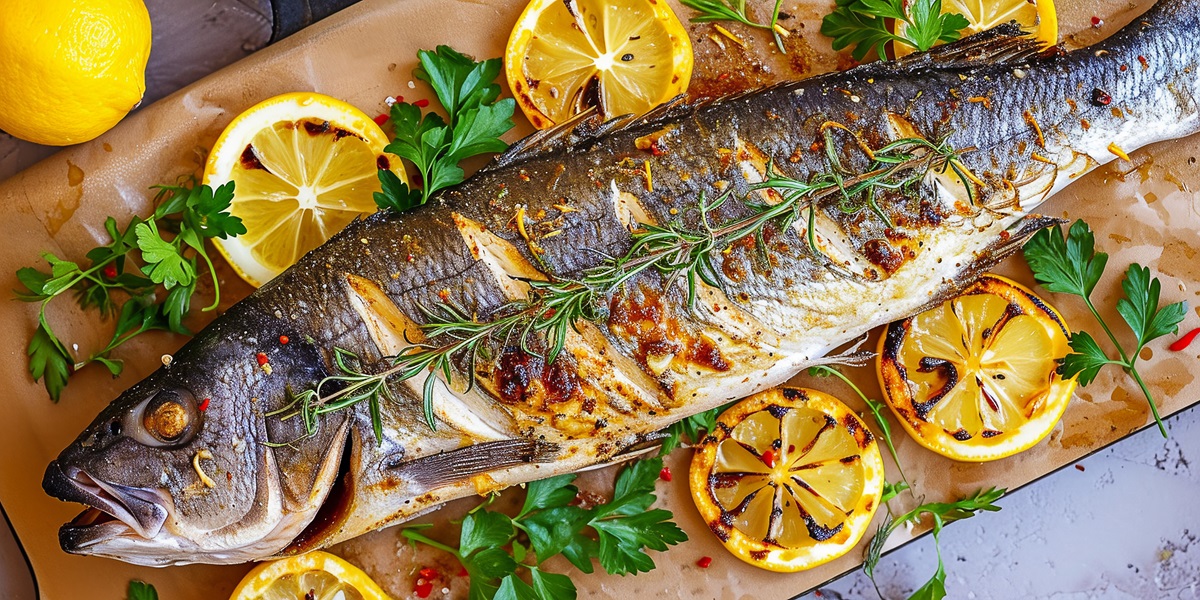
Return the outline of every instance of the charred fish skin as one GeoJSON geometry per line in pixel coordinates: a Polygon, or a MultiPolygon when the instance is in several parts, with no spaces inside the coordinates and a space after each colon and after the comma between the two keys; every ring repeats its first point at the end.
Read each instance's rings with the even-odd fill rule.
{"type": "Polygon", "coordinates": [[[994,31],[894,63],[878,63],[698,106],[669,105],[642,119],[579,123],[527,139],[468,181],[407,214],[379,213],[354,224],[222,316],[176,353],[173,361],[117,398],[47,470],[44,487],[52,496],[97,507],[119,520],[63,526],[63,549],[148,564],[241,562],[323,546],[423,513],[446,501],[601,463],[675,420],[779,383],[870,328],[914,313],[960,288],[1050,221],[1026,213],[1076,176],[1113,158],[1110,143],[1129,152],[1146,143],[1196,132],[1200,50],[1200,9],[1195,2],[1163,0],[1145,16],[1095,48],[1049,55],[1010,31],[994,31]],[[831,195],[786,228],[768,226],[711,254],[719,286],[697,282],[693,303],[686,282],[649,269],[600,299],[597,321],[580,321],[553,363],[525,352],[511,340],[496,342],[475,369],[475,387],[463,386],[466,362],[432,388],[437,429],[426,426],[422,398],[426,375],[389,383],[391,396],[378,402],[379,436],[368,401],[317,416],[311,437],[292,403],[298,394],[343,371],[336,348],[354,353],[348,365],[363,374],[379,373],[416,340],[439,306],[449,305],[482,322],[504,313],[509,301],[526,297],[530,280],[577,280],[608,258],[629,253],[637,230],[674,223],[690,230],[746,219],[783,199],[778,191],[751,188],[771,176],[806,181],[837,163],[852,174],[870,167],[869,154],[899,139],[921,139],[951,147],[965,174],[932,172],[905,190],[879,193],[875,205],[847,205],[831,195]],[[150,429],[169,429],[173,415],[185,415],[192,428],[165,442],[150,429]],[[1111,96],[1111,106],[1094,102],[1096,88],[1111,96]]]}

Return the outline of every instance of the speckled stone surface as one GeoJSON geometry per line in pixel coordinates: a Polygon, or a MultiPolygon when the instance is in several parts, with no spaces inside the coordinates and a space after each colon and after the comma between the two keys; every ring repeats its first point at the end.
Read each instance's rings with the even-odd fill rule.
{"type": "MultiPolygon", "coordinates": [[[[1127,599],[1200,599],[1200,444],[1200,410],[1192,408],[1168,420],[1170,438],[1164,440],[1156,429],[1146,429],[1084,460],[1010,494],[999,502],[1003,509],[948,526],[941,535],[941,548],[946,567],[949,599],[1004,600],[1016,598],[1058,600],[1127,599]]],[[[875,572],[880,591],[887,600],[906,598],[934,573],[937,559],[932,538],[927,536],[884,556],[875,572]]],[[[859,570],[802,598],[806,600],[838,600],[877,597],[869,579],[859,570]]]]}

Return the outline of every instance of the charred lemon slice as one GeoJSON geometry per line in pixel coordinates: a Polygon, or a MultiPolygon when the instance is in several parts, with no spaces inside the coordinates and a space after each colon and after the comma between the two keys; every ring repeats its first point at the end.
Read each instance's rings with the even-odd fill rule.
{"type": "Polygon", "coordinates": [[[506,77],[511,90],[526,116],[536,128],[548,128],[592,107],[605,119],[626,114],[640,114],[686,90],[692,73],[693,59],[691,44],[684,28],[667,3],[654,0],[533,0],[525,9],[511,33],[505,53],[506,77]]]}
{"type": "Polygon", "coordinates": [[[318,93],[304,92],[281,95],[267,100],[245,111],[231,122],[212,148],[205,168],[204,183],[215,187],[234,180],[235,191],[230,213],[242,219],[248,232],[235,238],[215,240],[217,247],[243,279],[256,286],[268,281],[358,217],[376,210],[373,193],[382,190],[377,174],[379,169],[388,169],[406,181],[401,159],[383,151],[389,140],[377,124],[358,109],[342,101],[318,93]]]}
{"type": "MultiPolygon", "coordinates": [[[[1048,47],[1058,43],[1058,25],[1055,5],[1052,0],[943,0],[941,14],[959,14],[965,17],[969,23],[968,27],[961,32],[963,37],[978,33],[1014,21],[1026,32],[1040,40],[1048,47]]],[[[904,56],[917,51],[907,44],[892,43],[890,50],[894,57],[904,56]]],[[[892,32],[903,37],[908,24],[900,20],[893,20],[892,25],[892,32]]]]}
{"type": "Polygon", "coordinates": [[[696,449],[690,471],[690,484],[694,502],[703,518],[729,551],[747,563],[772,571],[793,572],[823,564],[848,552],[863,536],[880,501],[884,479],[884,467],[876,441],[860,419],[838,399],[813,389],[779,388],[760,393],[735,404],[719,417],[717,426],[696,449]]]}
{"type": "Polygon", "coordinates": [[[317,551],[261,564],[253,569],[245,576],[231,596],[231,600],[299,600],[311,598],[319,600],[390,600],[387,594],[361,570],[338,557],[324,552],[317,551]]]}
{"type": "Polygon", "coordinates": [[[885,399],[913,439],[930,449],[955,460],[980,462],[1006,457],[1031,447],[1050,433],[1064,412],[1075,386],[1075,379],[1064,379],[1056,372],[1058,360],[1068,353],[1069,330],[1058,312],[1027,289],[1003,277],[986,274],[957,297],[919,315],[890,325],[880,343],[878,374],[885,399]]]}

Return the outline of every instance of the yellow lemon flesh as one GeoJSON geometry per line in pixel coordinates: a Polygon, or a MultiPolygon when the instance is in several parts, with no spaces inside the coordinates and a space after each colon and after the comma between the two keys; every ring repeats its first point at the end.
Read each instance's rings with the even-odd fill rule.
{"type": "Polygon", "coordinates": [[[1033,446],[1051,432],[1065,410],[1075,386],[1075,379],[1064,380],[1057,372],[1057,360],[1068,354],[1069,331],[1058,312],[1025,288],[1000,276],[984,275],[959,296],[917,316],[890,325],[880,344],[878,371],[885,399],[910,435],[923,446],[955,460],[980,462],[1006,457],[1033,446]]]}
{"type": "Polygon", "coordinates": [[[144,75],[151,44],[151,22],[142,0],[0,0],[0,129],[18,138],[41,144],[60,146],[79,143],[93,139],[111,128],[139,103],[145,90],[144,75]]]}
{"type": "Polygon", "coordinates": [[[233,120],[214,145],[205,168],[204,183],[216,187],[232,180],[236,184],[230,212],[243,220],[248,232],[235,238],[213,241],[243,279],[257,286],[274,277],[350,223],[356,217],[376,211],[373,193],[381,190],[377,170],[388,169],[407,181],[400,158],[383,151],[389,140],[377,124],[358,109],[339,100],[309,91],[276,96],[252,107],[233,120]]]}
{"type": "MultiPolygon", "coordinates": [[[[942,0],[942,14],[959,14],[965,17],[969,23],[968,27],[962,31],[962,38],[1014,21],[1025,31],[1039,40],[1048,47],[1058,43],[1058,25],[1055,5],[1052,0],[942,0]]],[[[890,49],[894,57],[904,56],[917,51],[909,45],[893,43],[890,49]]],[[[893,32],[902,37],[907,26],[903,21],[896,20],[892,22],[893,32]]]]}
{"type": "Polygon", "coordinates": [[[319,600],[390,600],[383,590],[361,570],[338,557],[324,552],[317,551],[261,564],[249,572],[239,584],[232,595],[230,600],[304,600],[308,598],[319,600]]]}
{"type": "Polygon", "coordinates": [[[885,477],[882,459],[876,440],[864,424],[848,407],[832,396],[813,389],[779,388],[756,394],[731,407],[718,418],[718,426],[697,446],[689,473],[692,497],[704,520],[732,554],[746,562],[771,571],[790,572],[811,568],[839,557],[853,548],[865,533],[880,502],[885,477]]]}
{"type": "Polygon", "coordinates": [[[640,114],[685,91],[691,78],[693,55],[688,35],[667,3],[654,0],[533,0],[526,8],[511,33],[505,53],[505,70],[510,89],[527,117],[535,127],[546,128],[594,107],[604,119],[627,114],[640,114]]]}

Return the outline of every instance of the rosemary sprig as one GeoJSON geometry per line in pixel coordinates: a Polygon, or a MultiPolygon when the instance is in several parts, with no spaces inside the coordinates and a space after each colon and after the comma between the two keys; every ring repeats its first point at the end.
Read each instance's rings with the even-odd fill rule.
{"type": "Polygon", "coordinates": [[[698,12],[690,21],[698,23],[721,21],[735,21],[750,27],[767,30],[771,32],[777,47],[781,53],[786,53],[781,36],[781,31],[786,36],[787,30],[778,25],[782,0],[776,0],[772,13],[770,21],[765,24],[750,20],[746,12],[746,0],[680,0],[681,4],[698,12]]]}
{"type": "MultiPolygon", "coordinates": [[[[855,138],[870,161],[869,171],[857,175],[843,165],[834,150],[833,130],[846,128],[831,122],[823,127],[831,168],[804,181],[785,176],[769,164],[767,181],[750,186],[752,190],[774,190],[781,200],[773,204],[747,197],[743,202],[754,210],[753,214],[715,225],[709,216],[732,196],[729,191],[710,203],[702,192],[697,203],[698,225],[691,227],[675,221],[664,225],[640,224],[633,234],[631,248],[620,257],[609,257],[574,280],[528,281],[528,296],[500,307],[484,322],[447,303],[426,311],[427,323],[421,327],[426,338],[391,358],[392,366],[376,374],[365,374],[345,361],[354,354],[342,349],[335,350],[334,362],[340,373],[322,379],[316,386],[297,395],[281,412],[300,412],[308,432],[314,433],[318,416],[368,400],[378,433],[378,405],[381,395],[392,397],[386,382],[398,383],[431,371],[423,390],[424,415],[430,428],[436,428],[433,409],[434,373],[440,372],[446,381],[452,380],[458,360],[466,365],[461,371],[468,391],[474,386],[475,364],[493,348],[517,342],[523,351],[552,363],[564,347],[567,336],[582,321],[600,322],[606,315],[602,300],[642,273],[652,269],[666,276],[665,288],[673,286],[679,278],[686,278],[689,307],[695,304],[699,280],[712,287],[722,287],[713,254],[751,235],[760,241],[768,223],[784,231],[807,213],[809,247],[820,262],[830,270],[839,269],[816,245],[815,216],[820,200],[836,196],[840,210],[853,213],[867,206],[887,220],[873,199],[878,189],[899,189],[917,182],[932,169],[963,169],[957,162],[959,153],[944,142],[931,142],[922,138],[904,138],[874,150],[855,138]],[[543,356],[531,342],[540,338],[550,351],[543,356]]],[[[765,252],[765,242],[756,245],[765,252]]]]}

